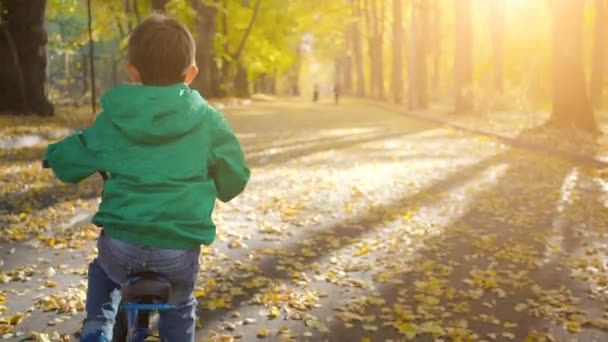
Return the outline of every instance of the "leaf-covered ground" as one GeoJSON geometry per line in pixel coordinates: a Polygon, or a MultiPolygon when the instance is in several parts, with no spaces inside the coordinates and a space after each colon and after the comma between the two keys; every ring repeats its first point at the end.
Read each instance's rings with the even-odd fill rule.
{"type": "MultiPolygon", "coordinates": [[[[239,134],[253,172],[247,192],[230,204],[218,204],[216,215],[219,231],[218,241],[201,253],[201,272],[197,290],[200,340],[339,341],[604,341],[608,339],[608,182],[605,171],[504,145],[498,141],[420,122],[355,101],[338,106],[291,101],[261,103],[227,110],[227,116],[239,134]]],[[[69,119],[37,120],[0,117],[0,227],[0,335],[9,340],[66,341],[77,331],[82,316],[87,262],[93,258],[97,229],[87,223],[97,203],[101,184],[96,177],[79,186],[62,185],[38,164],[47,142],[87,123],[87,116],[75,115],[69,119]]],[[[568,136],[555,140],[555,134],[529,128],[537,122],[500,122],[487,115],[475,125],[509,132],[553,144],[578,141],[590,155],[605,148],[601,139],[568,136]]]]}

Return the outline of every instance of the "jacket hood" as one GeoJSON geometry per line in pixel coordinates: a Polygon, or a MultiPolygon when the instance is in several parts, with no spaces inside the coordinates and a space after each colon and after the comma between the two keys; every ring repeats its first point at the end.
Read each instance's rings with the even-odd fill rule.
{"type": "Polygon", "coordinates": [[[138,143],[155,145],[168,142],[178,138],[197,128],[201,123],[204,117],[198,112],[207,103],[197,91],[191,89],[183,83],[168,86],[126,85],[120,85],[112,89],[100,100],[104,113],[117,128],[130,140],[138,143]]]}

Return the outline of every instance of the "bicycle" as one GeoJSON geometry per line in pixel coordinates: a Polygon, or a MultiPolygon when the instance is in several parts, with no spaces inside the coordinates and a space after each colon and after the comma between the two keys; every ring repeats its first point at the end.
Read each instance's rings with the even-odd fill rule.
{"type": "MultiPolygon", "coordinates": [[[[168,280],[153,272],[146,272],[131,275],[125,283],[121,285],[121,301],[115,322],[112,342],[142,342],[152,335],[150,327],[150,319],[151,313],[175,309],[173,305],[167,304],[171,294],[171,285],[168,280]]],[[[109,177],[108,173],[101,171],[97,172],[105,182],[109,177]]],[[[42,168],[51,168],[46,159],[42,161],[42,168]]]]}

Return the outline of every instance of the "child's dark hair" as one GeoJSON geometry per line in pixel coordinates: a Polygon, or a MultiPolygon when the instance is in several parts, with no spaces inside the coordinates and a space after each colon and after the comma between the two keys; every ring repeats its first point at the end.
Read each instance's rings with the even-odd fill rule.
{"type": "Polygon", "coordinates": [[[128,60],[139,72],[142,84],[162,86],[183,82],[189,67],[194,63],[195,55],[195,43],[191,34],[185,26],[176,20],[154,12],[133,30],[129,39],[128,48],[128,60]]]}

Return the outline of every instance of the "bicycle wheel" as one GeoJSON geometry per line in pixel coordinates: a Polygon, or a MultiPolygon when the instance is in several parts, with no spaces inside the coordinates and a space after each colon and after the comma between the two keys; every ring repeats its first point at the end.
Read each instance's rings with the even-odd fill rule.
{"type": "Polygon", "coordinates": [[[116,316],[115,324],[113,331],[113,337],[112,342],[128,342],[128,321],[127,316],[125,310],[123,310],[121,305],[116,316]]]}

